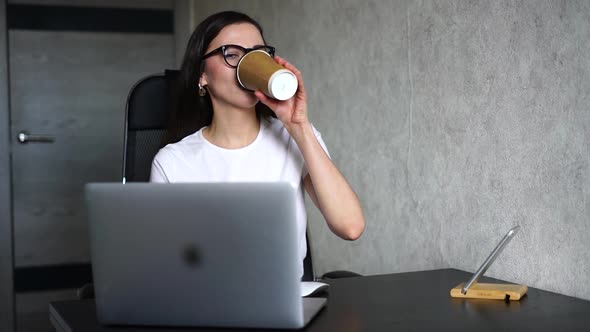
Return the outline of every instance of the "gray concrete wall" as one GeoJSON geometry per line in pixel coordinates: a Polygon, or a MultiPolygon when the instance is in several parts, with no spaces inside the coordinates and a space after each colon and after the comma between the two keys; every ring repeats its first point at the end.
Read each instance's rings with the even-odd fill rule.
{"type": "MultiPolygon", "coordinates": [[[[185,49],[193,29],[195,28],[194,16],[193,14],[194,2],[190,0],[174,0],[174,31],[175,53],[175,62],[176,66],[173,68],[180,68],[184,54],[185,49]]],[[[171,67],[166,69],[172,69],[171,67]]]]}
{"type": "Polygon", "coordinates": [[[590,113],[590,1],[391,1],[387,0],[257,1],[218,0],[194,2],[195,23],[212,13],[227,9],[241,10],[260,20],[265,28],[267,40],[302,70],[309,93],[309,116],[323,134],[333,157],[362,200],[368,224],[366,232],[358,242],[339,241],[326,227],[316,209],[307,201],[316,274],[340,268],[371,274],[451,267],[474,272],[508,229],[517,223],[523,227],[486,275],[590,300],[590,113]]]}

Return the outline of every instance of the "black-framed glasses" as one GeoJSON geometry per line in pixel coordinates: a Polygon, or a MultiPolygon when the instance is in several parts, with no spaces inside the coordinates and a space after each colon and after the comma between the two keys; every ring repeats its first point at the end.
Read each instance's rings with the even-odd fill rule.
{"type": "Polygon", "coordinates": [[[261,45],[263,46],[257,46],[253,48],[245,48],[239,45],[227,44],[229,45],[224,45],[208,53],[202,57],[203,60],[208,58],[218,53],[222,54],[226,62],[229,66],[233,68],[237,68],[238,63],[244,55],[252,51],[256,50],[260,50],[264,51],[274,58],[275,48],[271,46],[261,45]]]}

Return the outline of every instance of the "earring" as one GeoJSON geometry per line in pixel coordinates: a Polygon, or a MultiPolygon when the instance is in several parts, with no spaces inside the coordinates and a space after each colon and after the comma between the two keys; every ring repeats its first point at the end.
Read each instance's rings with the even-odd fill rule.
{"type": "Polygon", "coordinates": [[[199,83],[198,85],[199,91],[199,96],[203,97],[205,96],[207,92],[205,88],[199,83]]]}

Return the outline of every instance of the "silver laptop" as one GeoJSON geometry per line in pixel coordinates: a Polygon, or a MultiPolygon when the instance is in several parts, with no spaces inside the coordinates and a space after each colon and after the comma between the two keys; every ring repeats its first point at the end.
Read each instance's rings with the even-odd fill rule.
{"type": "Polygon", "coordinates": [[[101,184],[86,184],[85,190],[90,233],[91,254],[98,320],[104,325],[196,326],[259,328],[303,328],[327,302],[322,298],[300,298],[299,263],[295,214],[295,191],[288,183],[199,183],[185,184],[119,183],[101,184]]]}

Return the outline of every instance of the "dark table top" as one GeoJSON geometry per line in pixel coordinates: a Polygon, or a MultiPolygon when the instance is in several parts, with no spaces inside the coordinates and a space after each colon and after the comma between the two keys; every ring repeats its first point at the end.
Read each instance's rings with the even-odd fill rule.
{"type": "MultiPolygon", "coordinates": [[[[450,298],[450,289],[461,282],[469,279],[470,273],[454,269],[438,270],[360,277],[332,280],[328,281],[330,285],[327,305],[307,327],[304,331],[414,331],[437,330],[470,331],[514,331],[518,330],[549,331],[590,331],[590,302],[529,287],[527,295],[519,301],[464,299],[450,298]]],[[[53,324],[60,327],[65,331],[190,331],[240,331],[240,329],[184,329],[129,327],[105,327],[98,324],[95,313],[95,305],[93,300],[51,302],[50,314],[53,324]]],[[[498,282],[498,280],[483,277],[480,282],[498,282]]]]}

